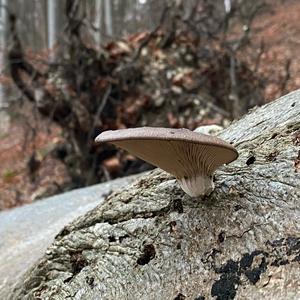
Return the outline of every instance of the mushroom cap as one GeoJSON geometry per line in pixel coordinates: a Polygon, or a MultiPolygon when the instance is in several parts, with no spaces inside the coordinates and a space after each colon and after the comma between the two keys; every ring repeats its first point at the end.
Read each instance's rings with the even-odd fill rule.
{"type": "Polygon", "coordinates": [[[95,141],[100,143],[109,142],[160,168],[173,175],[178,179],[196,177],[199,175],[210,175],[220,166],[236,159],[238,154],[234,147],[228,143],[216,137],[194,132],[187,129],[180,129],[149,127],[140,127],[138,128],[123,129],[106,131],[97,136],[95,141]]]}

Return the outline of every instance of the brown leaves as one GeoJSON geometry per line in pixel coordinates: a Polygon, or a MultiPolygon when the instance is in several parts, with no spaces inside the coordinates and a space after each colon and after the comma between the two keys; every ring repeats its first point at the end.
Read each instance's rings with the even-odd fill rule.
{"type": "Polygon", "coordinates": [[[185,68],[187,69],[180,70],[172,79],[172,84],[178,86],[184,87],[186,90],[190,91],[196,88],[197,86],[197,85],[194,74],[194,70],[190,68],[185,68]]]}
{"type": "Polygon", "coordinates": [[[133,46],[137,47],[143,40],[149,36],[149,33],[145,31],[143,32],[142,32],[134,34],[128,36],[127,41],[133,46]]]}
{"type": "Polygon", "coordinates": [[[102,164],[106,169],[109,173],[113,173],[117,172],[121,169],[121,165],[120,161],[117,157],[114,157],[107,159],[102,162],[102,164]]]}
{"type": "Polygon", "coordinates": [[[97,93],[103,92],[108,87],[109,83],[108,79],[106,78],[104,78],[100,77],[96,79],[93,86],[93,91],[97,93]]]}
{"type": "Polygon", "coordinates": [[[119,59],[123,56],[126,56],[132,53],[132,49],[129,45],[129,44],[123,41],[116,41],[118,42],[112,41],[105,46],[105,48],[108,52],[109,55],[111,59],[115,60],[119,59]]]}
{"type": "Polygon", "coordinates": [[[146,95],[141,95],[134,97],[135,96],[130,96],[126,97],[122,103],[117,107],[117,120],[118,128],[125,128],[129,127],[136,126],[136,125],[141,117],[142,113],[148,108],[149,108],[150,102],[150,98],[146,95]]]}
{"type": "Polygon", "coordinates": [[[180,124],[178,118],[176,118],[172,112],[168,112],[167,116],[168,120],[169,126],[175,128],[179,128],[180,126],[180,124]]]}

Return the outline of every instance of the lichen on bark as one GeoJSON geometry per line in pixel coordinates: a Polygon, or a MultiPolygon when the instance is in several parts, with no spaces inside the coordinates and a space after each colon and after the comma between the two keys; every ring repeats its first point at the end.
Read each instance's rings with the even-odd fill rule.
{"type": "Polygon", "coordinates": [[[45,254],[15,287],[10,299],[199,299],[300,299],[299,281],[300,235],[299,225],[300,211],[300,170],[297,162],[300,158],[300,144],[297,138],[300,134],[300,91],[296,91],[260,108],[255,109],[224,131],[219,136],[235,145],[239,152],[239,158],[231,164],[220,169],[215,175],[215,191],[208,197],[197,199],[185,195],[171,176],[159,170],[154,170],[123,191],[110,195],[105,202],[67,226],[60,232],[45,254]]]}

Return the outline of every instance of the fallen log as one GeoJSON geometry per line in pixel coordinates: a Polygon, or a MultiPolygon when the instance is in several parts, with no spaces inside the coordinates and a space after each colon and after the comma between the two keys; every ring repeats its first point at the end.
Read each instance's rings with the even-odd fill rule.
{"type": "Polygon", "coordinates": [[[123,191],[112,194],[102,204],[65,227],[56,237],[54,242],[39,261],[16,285],[10,299],[238,299],[300,299],[300,270],[299,265],[300,255],[300,89],[260,108],[256,108],[218,135],[234,145],[239,153],[239,158],[233,163],[218,170],[215,175],[215,190],[210,196],[203,199],[191,198],[185,194],[171,176],[159,170],[154,170],[123,191]]]}

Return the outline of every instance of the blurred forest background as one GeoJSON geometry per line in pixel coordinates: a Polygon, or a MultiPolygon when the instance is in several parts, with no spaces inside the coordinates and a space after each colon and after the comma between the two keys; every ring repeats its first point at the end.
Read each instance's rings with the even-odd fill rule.
{"type": "Polygon", "coordinates": [[[50,195],[151,169],[149,165],[109,145],[96,147],[93,140],[103,130],[144,126],[184,127],[194,129],[200,125],[217,124],[225,127],[257,105],[261,105],[300,87],[300,65],[298,51],[300,40],[300,3],[296,0],[120,0],[0,0],[0,62],[1,66],[0,93],[0,210],[31,202],[50,195]]]}

